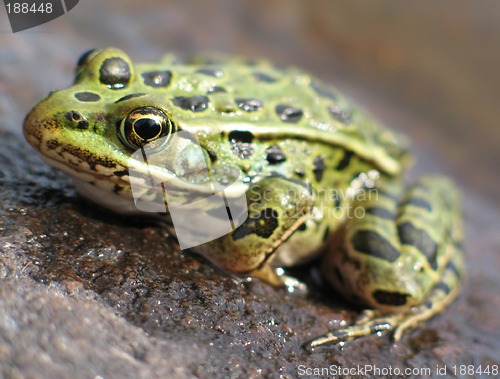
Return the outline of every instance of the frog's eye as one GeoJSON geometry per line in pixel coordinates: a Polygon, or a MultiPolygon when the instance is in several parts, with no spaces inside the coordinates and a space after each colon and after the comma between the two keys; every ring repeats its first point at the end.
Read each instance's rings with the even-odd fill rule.
{"type": "Polygon", "coordinates": [[[165,113],[157,108],[149,107],[145,107],[132,110],[127,117],[122,120],[119,130],[119,136],[123,143],[130,149],[135,150],[140,148],[147,144],[153,149],[159,148],[167,143],[172,133],[175,132],[175,126],[165,113]]]}

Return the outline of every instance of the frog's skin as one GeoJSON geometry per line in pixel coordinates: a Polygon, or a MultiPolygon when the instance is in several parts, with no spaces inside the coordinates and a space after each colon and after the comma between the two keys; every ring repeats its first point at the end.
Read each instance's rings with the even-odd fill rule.
{"type": "MultiPolygon", "coordinates": [[[[189,150],[182,143],[172,146],[159,144],[160,138],[181,130],[196,138],[203,149],[202,164],[212,167],[219,165],[239,168],[243,175],[231,196],[246,193],[249,217],[242,225],[229,234],[194,249],[225,270],[234,274],[258,277],[274,285],[282,285],[286,281],[270,267],[298,264],[324,251],[324,275],[330,283],[349,299],[369,309],[354,325],[316,338],[306,346],[312,348],[324,344],[341,342],[387,330],[394,330],[396,340],[407,329],[443,310],[456,296],[464,272],[461,223],[457,192],[453,183],[438,177],[425,177],[407,188],[401,178],[408,161],[407,149],[401,139],[355,108],[333,88],[321,84],[306,73],[294,68],[278,69],[263,61],[251,62],[236,58],[205,57],[184,64],[171,55],[155,63],[134,65],[126,54],[115,48],[88,52],[79,59],[74,85],[52,93],[34,107],[25,120],[24,131],[26,138],[48,163],[70,175],[83,195],[109,209],[131,215],[139,213],[133,204],[128,168],[170,181],[179,193],[197,193],[196,185],[174,175],[166,166],[129,161],[131,154],[145,144],[158,142],[158,151],[168,151],[169,162],[180,167],[190,162],[189,150]]],[[[200,188],[198,195],[207,193],[200,188]]]]}

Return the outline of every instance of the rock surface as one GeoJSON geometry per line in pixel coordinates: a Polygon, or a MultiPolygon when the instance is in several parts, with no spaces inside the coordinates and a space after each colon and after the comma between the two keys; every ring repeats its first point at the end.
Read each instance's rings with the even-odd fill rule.
{"type": "MultiPolygon", "coordinates": [[[[46,166],[20,137],[22,118],[34,101],[50,89],[67,85],[78,54],[98,43],[146,53],[148,59],[159,56],[162,37],[169,46],[189,53],[205,43],[203,17],[197,14],[192,21],[181,17],[189,13],[181,6],[173,6],[167,19],[174,30],[183,30],[175,39],[172,32],[165,37],[142,28],[163,18],[131,2],[119,10],[129,10],[113,16],[112,0],[99,12],[82,3],[66,16],[71,23],[56,20],[51,26],[56,33],[0,36],[0,138],[2,145],[0,157],[0,378],[220,378],[301,377],[300,367],[326,369],[333,365],[348,369],[367,366],[383,369],[430,368],[436,378],[436,367],[448,367],[445,377],[465,377],[453,372],[453,365],[499,365],[500,337],[500,249],[498,193],[476,185],[489,177],[496,184],[497,173],[472,162],[461,171],[454,171],[453,157],[476,151],[483,157],[488,145],[447,144],[446,135],[454,126],[445,124],[442,130],[393,108],[390,103],[368,97],[371,107],[406,131],[418,146],[419,162],[411,175],[440,170],[436,166],[450,168],[464,192],[469,277],[459,298],[449,309],[394,345],[388,335],[358,340],[344,347],[323,348],[310,353],[301,348],[303,342],[357,316],[359,312],[319,281],[316,264],[292,272],[310,284],[310,295],[291,294],[260,283],[239,280],[222,273],[200,257],[178,250],[174,240],[161,228],[110,214],[79,198],[68,178],[46,166]],[[142,16],[141,22],[131,22],[136,13],[142,16]],[[142,45],[148,34],[151,45],[142,45]]],[[[273,44],[291,50],[314,52],[312,41],[291,43],[279,28],[302,30],[299,4],[269,10],[284,17],[278,21],[253,18],[235,5],[224,8],[225,2],[216,2],[219,7],[202,6],[198,11],[212,16],[210,23],[221,42],[208,47],[238,50],[249,38],[246,33],[254,31],[253,43],[273,37],[261,43],[272,53],[273,44]],[[224,9],[233,16],[230,22],[216,12],[224,9]],[[226,31],[233,30],[234,43],[226,31]],[[239,27],[234,20],[245,20],[239,27]]],[[[262,55],[266,50],[250,47],[242,53],[262,55]]],[[[285,50],[275,51],[275,59],[286,60],[285,50]]],[[[374,373],[343,376],[370,378],[374,373]]],[[[498,152],[491,151],[491,160],[498,160],[498,152]]],[[[416,372],[410,377],[426,377],[425,373],[416,372]]]]}

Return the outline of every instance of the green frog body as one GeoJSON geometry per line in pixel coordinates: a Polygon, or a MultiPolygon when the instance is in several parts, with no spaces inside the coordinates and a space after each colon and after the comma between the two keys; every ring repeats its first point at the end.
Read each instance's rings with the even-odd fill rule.
{"type": "MultiPolygon", "coordinates": [[[[78,60],[74,85],[52,93],[34,107],[25,119],[24,130],[26,138],[48,163],[70,175],[83,195],[106,208],[131,216],[142,213],[134,200],[133,181],[137,176],[149,202],[165,201],[167,209],[158,215],[172,221],[167,202],[173,198],[186,205],[220,192],[214,184],[233,183],[223,188],[225,201],[242,197],[247,206],[232,210],[230,232],[193,248],[225,271],[239,275],[257,277],[273,285],[285,285],[289,279],[276,273],[275,267],[297,265],[323,253],[322,270],[327,281],[349,299],[369,309],[355,324],[314,339],[307,346],[313,348],[324,344],[341,342],[387,330],[394,330],[396,340],[407,329],[443,310],[456,297],[464,271],[461,220],[457,191],[451,181],[438,177],[424,177],[408,187],[402,177],[410,158],[404,140],[378,123],[354,106],[333,87],[325,85],[297,68],[278,69],[265,61],[251,61],[229,57],[199,57],[185,63],[170,55],[157,62],[134,65],[125,53],[115,48],[87,52],[78,60]],[[169,185],[147,188],[147,177],[169,185]],[[156,155],[145,156],[146,148],[156,155]]],[[[206,202],[201,213],[190,215],[194,230],[210,229],[201,214],[216,211],[214,203],[206,202]]]]}

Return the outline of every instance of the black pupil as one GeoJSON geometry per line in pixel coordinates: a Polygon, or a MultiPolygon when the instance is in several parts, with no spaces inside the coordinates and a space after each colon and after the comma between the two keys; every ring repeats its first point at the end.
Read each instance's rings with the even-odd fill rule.
{"type": "Polygon", "coordinates": [[[157,120],[150,118],[144,118],[137,120],[134,124],[134,128],[135,132],[138,136],[144,140],[148,140],[152,139],[156,137],[160,134],[161,130],[161,126],[157,120]]]}

